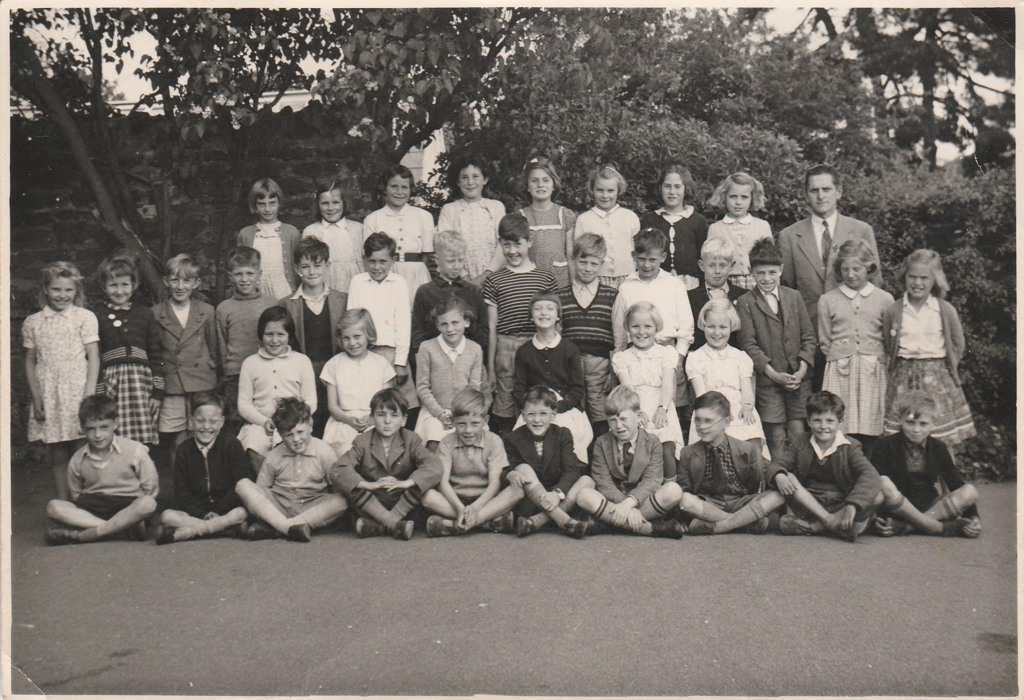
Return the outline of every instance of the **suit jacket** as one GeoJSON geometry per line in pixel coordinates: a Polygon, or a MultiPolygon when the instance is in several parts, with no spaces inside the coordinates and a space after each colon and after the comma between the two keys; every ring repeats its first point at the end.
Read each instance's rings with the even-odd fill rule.
{"type": "MultiPolygon", "coordinates": [[[[902,433],[880,437],[872,448],[871,461],[880,475],[888,477],[899,491],[910,500],[915,507],[923,512],[927,510],[939,495],[934,483],[941,478],[950,491],[954,491],[966,484],[947,446],[941,441],[932,437],[927,438],[924,445],[924,461],[926,486],[915,488],[906,460],[905,439],[902,433]]],[[[969,518],[978,515],[977,505],[973,505],[963,513],[969,518]]]]}
{"type": "MultiPolygon", "coordinates": [[[[810,216],[782,230],[779,235],[779,246],[783,255],[782,285],[798,290],[804,301],[808,314],[815,328],[817,324],[817,300],[826,292],[838,286],[831,263],[840,246],[848,240],[865,240],[878,259],[877,245],[872,227],[867,223],[839,214],[832,235],[828,269],[824,268],[815,238],[810,216]]],[[[881,286],[881,275],[879,270],[868,278],[876,286],[881,286]]]]}
{"type": "MultiPolygon", "coordinates": [[[[299,280],[294,268],[293,253],[301,238],[299,231],[292,225],[280,222],[279,233],[282,245],[282,259],[285,276],[293,290],[298,286],[299,280]]],[[[254,223],[240,230],[237,236],[237,245],[242,246],[252,247],[258,228],[254,223]]]]}
{"type": "Polygon", "coordinates": [[[616,451],[620,448],[617,440],[612,433],[605,433],[594,442],[591,470],[591,475],[599,492],[612,503],[619,503],[628,496],[633,496],[641,505],[656,492],[663,482],[663,453],[660,439],[640,429],[637,438],[631,467],[628,476],[617,465],[616,451]]]}
{"type": "MultiPolygon", "coordinates": [[[[697,319],[704,305],[708,303],[709,299],[704,281],[696,287],[687,292],[695,323],[694,330],[694,341],[688,350],[691,352],[706,344],[705,332],[696,325],[697,319]]],[[[736,306],[738,299],[744,295],[747,290],[726,283],[728,291],[727,298],[736,306]]],[[[737,330],[730,335],[729,344],[739,348],[739,335],[737,330]]]]}
{"type": "Polygon", "coordinates": [[[356,437],[350,450],[340,457],[329,472],[329,480],[335,493],[340,491],[350,498],[359,481],[376,481],[387,476],[393,476],[400,480],[412,479],[421,494],[439,483],[443,473],[441,464],[437,456],[426,448],[421,438],[413,432],[403,428],[395,436],[389,452],[385,457],[382,439],[374,430],[367,430],[356,437]]]}
{"type": "Polygon", "coordinates": [[[558,487],[563,493],[567,493],[584,472],[585,466],[575,455],[572,435],[569,430],[551,423],[544,437],[542,444],[542,455],[538,457],[533,436],[525,425],[503,436],[509,463],[512,468],[526,462],[533,470],[546,490],[558,487]]]}
{"type": "Polygon", "coordinates": [[[166,394],[176,395],[213,390],[217,387],[218,348],[215,309],[209,304],[193,299],[186,325],[182,327],[168,300],[156,304],[152,309],[158,327],[164,363],[166,394]]]}
{"type": "MultiPolygon", "coordinates": [[[[835,482],[845,494],[845,503],[852,505],[860,512],[866,510],[879,492],[881,487],[879,474],[871,463],[864,455],[859,442],[848,437],[850,444],[841,446],[826,459],[825,465],[831,469],[835,482]]],[[[810,442],[812,438],[805,434],[789,445],[780,457],[772,462],[768,469],[768,483],[774,486],[774,481],[779,473],[793,473],[802,484],[807,484],[812,468],[819,468],[817,456],[810,442]]]]}
{"type": "Polygon", "coordinates": [[[817,344],[815,331],[799,293],[791,289],[778,286],[781,314],[774,313],[761,293],[756,288],[745,293],[737,302],[737,309],[741,322],[740,333],[740,348],[748,354],[753,361],[758,381],[764,381],[765,368],[770,364],[776,371],[791,373],[799,370],[799,360],[803,358],[813,370],[817,344]]]}
{"type": "MultiPolygon", "coordinates": [[[[726,440],[739,480],[746,488],[749,494],[760,492],[764,479],[764,468],[759,449],[750,443],[727,435],[726,440]]],[[[681,451],[677,481],[684,491],[697,494],[701,489],[705,475],[706,459],[706,445],[702,442],[693,442],[681,451]]]]}
{"type": "Polygon", "coordinates": [[[196,518],[203,518],[209,511],[223,515],[242,504],[235,490],[237,482],[250,476],[250,461],[241,443],[232,435],[222,430],[211,446],[207,455],[203,455],[194,439],[188,439],[176,447],[174,459],[174,495],[177,508],[196,518]]]}
{"type": "MultiPolygon", "coordinates": [[[[966,348],[961,322],[955,308],[943,299],[938,299],[946,352],[946,363],[956,384],[960,385],[958,366],[966,348]]],[[[898,360],[899,342],[902,324],[904,297],[900,296],[882,315],[882,337],[889,360],[890,373],[898,360]]]]}
{"type": "MultiPolygon", "coordinates": [[[[347,308],[347,293],[329,289],[325,304],[330,316],[332,343],[332,349],[334,353],[341,352],[341,331],[337,324],[347,308]]],[[[295,324],[295,338],[298,345],[295,349],[306,355],[303,310],[304,301],[301,297],[297,299],[292,298],[293,295],[288,295],[278,301],[277,305],[286,308],[289,312],[295,324]]]]}

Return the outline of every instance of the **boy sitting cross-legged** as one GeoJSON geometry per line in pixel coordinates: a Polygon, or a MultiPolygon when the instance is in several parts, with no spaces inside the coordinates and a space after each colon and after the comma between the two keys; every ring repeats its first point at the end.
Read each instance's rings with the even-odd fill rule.
{"type": "Polygon", "coordinates": [[[602,522],[640,535],[680,539],[684,532],[682,525],[676,521],[664,519],[680,501],[683,492],[676,482],[663,483],[662,449],[660,439],[640,429],[640,399],[634,391],[624,386],[618,386],[609,393],[605,406],[610,430],[594,442],[591,472],[595,488],[582,488],[577,501],[579,506],[602,522]]]}
{"type": "Polygon", "coordinates": [[[931,436],[937,411],[937,401],[924,391],[912,390],[904,393],[896,400],[895,411],[899,419],[901,432],[880,438],[873,448],[871,459],[881,476],[881,488],[885,501],[880,509],[882,516],[874,519],[876,533],[884,537],[907,534],[916,530],[924,534],[974,538],[981,534],[981,524],[976,504],[978,493],[974,486],[966,483],[959,472],[947,446],[931,436]],[[949,492],[941,496],[935,486],[940,478],[949,492]]]}
{"type": "Polygon", "coordinates": [[[551,423],[557,414],[558,399],[554,391],[544,386],[535,386],[526,393],[522,413],[524,425],[505,435],[504,440],[509,463],[515,467],[506,475],[509,484],[522,488],[525,496],[516,509],[516,532],[519,537],[527,536],[552,521],[567,534],[578,539],[585,535],[586,524],[571,517],[579,492],[585,487],[594,488],[594,481],[584,474],[585,466],[574,453],[572,433],[567,429],[551,423]]]}
{"type": "Polygon", "coordinates": [[[679,460],[678,482],[684,490],[679,509],[694,517],[686,530],[690,535],[718,534],[732,531],[745,526],[754,534],[763,534],[768,528],[768,513],[782,506],[786,500],[777,491],[759,492],[763,484],[764,472],[760,451],[755,444],[734,438],[726,434],[731,418],[731,407],[727,398],[720,392],[710,391],[698,397],[693,404],[695,429],[700,440],[683,448],[679,460]]]}
{"type": "Polygon", "coordinates": [[[829,392],[818,392],[809,398],[806,409],[811,436],[801,435],[769,466],[768,482],[783,496],[797,515],[787,514],[780,517],[780,531],[786,535],[804,535],[829,533],[852,542],[862,533],[883,501],[878,473],[862,452],[860,444],[847,438],[839,428],[845,408],[841,398],[829,392]]]}
{"type": "Polygon", "coordinates": [[[90,542],[107,539],[125,531],[131,539],[145,540],[145,520],[155,512],[158,489],[158,475],[145,445],[130,439],[117,436],[118,422],[116,401],[104,395],[97,394],[84,398],[79,409],[79,422],[88,442],[69,459],[67,474],[71,502],[55,499],[47,503],[46,515],[59,524],[48,528],[45,534],[46,542],[51,545],[90,542]]]}
{"type": "Polygon", "coordinates": [[[267,452],[255,484],[248,477],[237,482],[236,490],[247,510],[256,520],[249,525],[248,538],[252,540],[276,537],[278,532],[293,541],[310,542],[313,530],[325,527],[339,518],[347,508],[347,503],[341,496],[328,491],[327,473],[337,458],[335,451],[325,442],[312,436],[312,418],[309,405],[297,398],[287,397],[278,400],[271,420],[283,442],[267,452]]]}
{"type": "Polygon", "coordinates": [[[466,388],[454,397],[451,408],[454,432],[444,436],[440,442],[437,453],[443,472],[438,488],[428,490],[423,496],[423,505],[435,513],[427,519],[427,534],[432,537],[465,534],[474,528],[482,526],[494,532],[512,532],[514,527],[513,507],[524,497],[522,488],[511,485],[501,490],[501,476],[509,464],[501,438],[487,430],[487,421],[485,397],[477,390],[466,388]]]}
{"type": "Polygon", "coordinates": [[[174,496],[177,509],[167,509],[161,514],[155,542],[159,545],[223,533],[242,535],[247,531],[242,526],[248,515],[235,491],[236,483],[249,475],[249,459],[237,437],[222,432],[225,419],[225,401],[218,393],[200,392],[191,396],[191,411],[189,430],[192,437],[177,447],[174,458],[174,496]]]}
{"type": "Polygon", "coordinates": [[[355,522],[356,536],[362,538],[376,536],[386,532],[398,540],[410,540],[414,527],[413,521],[404,519],[420,504],[424,492],[436,486],[443,474],[438,457],[428,450],[417,434],[404,428],[408,406],[398,390],[388,388],[378,392],[371,398],[370,409],[373,429],[364,431],[355,438],[352,448],[343,455],[331,471],[330,480],[334,489],[343,493],[350,503],[362,514],[355,522]]]}

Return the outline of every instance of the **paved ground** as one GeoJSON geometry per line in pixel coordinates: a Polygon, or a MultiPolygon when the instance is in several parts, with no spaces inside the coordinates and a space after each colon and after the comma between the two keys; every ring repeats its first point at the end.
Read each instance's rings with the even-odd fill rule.
{"type": "Polygon", "coordinates": [[[165,546],[122,542],[50,548],[41,541],[48,484],[42,475],[16,470],[13,480],[13,688],[15,693],[82,694],[234,694],[781,695],[1017,695],[1016,485],[980,485],[985,534],[977,541],[909,537],[888,542],[869,536],[852,545],[832,539],[737,535],[669,541],[607,535],[577,542],[553,533],[524,539],[484,533],[459,540],[357,540],[350,534],[322,535],[309,544],[220,540],[165,546]]]}

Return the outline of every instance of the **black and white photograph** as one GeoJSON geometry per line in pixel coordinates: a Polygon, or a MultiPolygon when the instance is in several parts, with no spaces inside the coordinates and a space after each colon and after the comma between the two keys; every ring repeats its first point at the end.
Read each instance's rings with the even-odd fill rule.
{"type": "Polygon", "coordinates": [[[3,696],[497,696],[501,697],[1020,696],[1018,640],[1016,5],[1008,2],[813,7],[462,5],[45,5],[16,0],[0,7],[8,178],[1,181],[0,410],[0,686],[3,696]]]}

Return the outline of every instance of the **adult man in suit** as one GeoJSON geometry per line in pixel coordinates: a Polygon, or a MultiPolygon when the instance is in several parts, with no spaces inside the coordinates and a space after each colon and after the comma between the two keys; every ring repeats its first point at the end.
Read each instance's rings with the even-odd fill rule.
{"type": "MultiPolygon", "coordinates": [[[[805,303],[813,327],[817,327],[818,299],[826,292],[838,286],[832,266],[832,261],[839,247],[848,240],[861,239],[868,243],[873,253],[878,256],[876,241],[872,227],[867,223],[839,214],[837,208],[842,196],[841,176],[831,165],[820,164],[809,168],[805,174],[805,194],[811,212],[810,216],[782,230],[779,235],[779,246],[783,254],[782,285],[798,290],[805,303]]],[[[816,357],[812,385],[813,392],[821,389],[825,363],[824,356],[819,352],[816,357]]],[[[875,285],[881,285],[881,273],[877,271],[869,279],[875,285]]]]}

